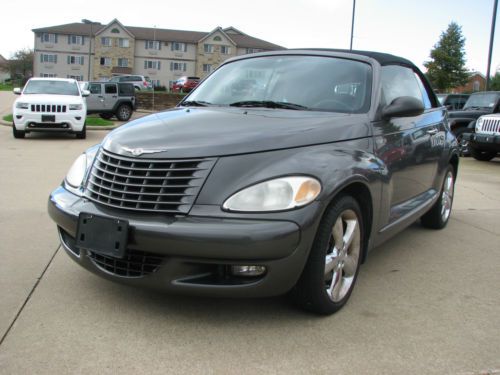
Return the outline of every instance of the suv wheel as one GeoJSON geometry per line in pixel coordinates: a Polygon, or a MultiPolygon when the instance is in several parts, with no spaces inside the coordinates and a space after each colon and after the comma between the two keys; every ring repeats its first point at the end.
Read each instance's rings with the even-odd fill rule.
{"type": "Polygon", "coordinates": [[[86,139],[86,126],[85,124],[82,130],[82,131],[76,133],[76,138],[79,139],[86,139]]]}
{"type": "Polygon", "coordinates": [[[130,118],[132,114],[132,109],[129,105],[123,104],[121,104],[118,108],[116,112],[116,116],[118,120],[123,121],[128,121],[130,118]]]}
{"type": "Polygon", "coordinates": [[[307,310],[321,314],[331,314],[339,310],[347,302],[353,289],[358,274],[363,248],[364,240],[363,221],[361,211],[356,200],[350,196],[340,196],[327,211],[322,220],[315,238],[308,261],[300,278],[292,293],[295,300],[298,304],[307,310]]]}
{"type": "Polygon", "coordinates": [[[12,124],[13,134],[14,138],[20,139],[25,137],[26,132],[25,131],[21,131],[17,130],[14,123],[12,124]]]}
{"type": "Polygon", "coordinates": [[[463,138],[463,134],[466,133],[471,133],[472,131],[473,130],[465,127],[462,127],[453,132],[454,133],[458,143],[459,150],[460,156],[469,156],[471,153],[469,143],[470,142],[464,139],[463,138]]]}
{"type": "Polygon", "coordinates": [[[449,164],[442,187],[440,196],[433,206],[426,214],[421,217],[421,222],[424,227],[435,229],[442,229],[447,225],[451,213],[453,201],[455,180],[453,167],[449,164]]]}
{"type": "Polygon", "coordinates": [[[496,152],[486,151],[482,151],[477,149],[471,148],[471,154],[476,160],[483,161],[489,161],[495,157],[496,156],[496,152]]]}

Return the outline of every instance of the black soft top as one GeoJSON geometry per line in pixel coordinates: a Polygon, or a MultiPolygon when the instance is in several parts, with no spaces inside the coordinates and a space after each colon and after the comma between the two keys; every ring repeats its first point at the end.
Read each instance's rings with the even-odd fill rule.
{"type": "Polygon", "coordinates": [[[417,67],[410,61],[404,58],[390,54],[378,52],[357,50],[337,49],[333,49],[313,48],[311,49],[304,49],[302,50],[317,51],[323,51],[327,52],[340,53],[353,54],[365,56],[374,59],[382,65],[394,65],[392,64],[409,66],[415,68],[417,67]]]}

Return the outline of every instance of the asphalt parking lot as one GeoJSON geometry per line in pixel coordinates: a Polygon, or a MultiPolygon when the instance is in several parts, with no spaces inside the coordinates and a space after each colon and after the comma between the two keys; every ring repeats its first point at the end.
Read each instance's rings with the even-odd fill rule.
{"type": "Polygon", "coordinates": [[[453,214],[448,227],[441,231],[426,230],[417,223],[371,253],[361,271],[358,283],[348,304],[341,312],[329,317],[318,317],[297,310],[283,298],[249,300],[203,299],[165,295],[114,284],[94,276],[74,264],[59,246],[55,226],[46,213],[47,196],[60,182],[73,161],[86,147],[100,142],[107,132],[89,130],[87,140],[75,140],[73,136],[34,135],[22,140],[14,140],[9,127],[0,126],[0,358],[0,374],[133,373],[223,374],[228,373],[429,374],[469,374],[498,373],[500,368],[500,158],[484,163],[468,158],[461,160],[453,214]]]}

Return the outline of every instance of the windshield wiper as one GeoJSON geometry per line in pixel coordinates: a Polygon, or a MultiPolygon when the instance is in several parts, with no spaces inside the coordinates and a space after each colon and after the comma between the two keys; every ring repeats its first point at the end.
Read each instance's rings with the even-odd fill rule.
{"type": "Polygon", "coordinates": [[[239,107],[253,107],[276,108],[285,109],[300,110],[307,110],[308,107],[301,105],[292,103],[284,102],[266,101],[248,100],[246,101],[240,101],[229,104],[230,106],[239,107]]]}
{"type": "Polygon", "coordinates": [[[192,101],[187,100],[189,101],[184,101],[179,104],[182,106],[195,106],[202,107],[210,105],[211,103],[205,101],[201,101],[191,100],[192,101]]]}

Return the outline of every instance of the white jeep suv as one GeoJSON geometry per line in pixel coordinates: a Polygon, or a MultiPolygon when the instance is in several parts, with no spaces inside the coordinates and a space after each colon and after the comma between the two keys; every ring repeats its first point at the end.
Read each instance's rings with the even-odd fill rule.
{"type": "Polygon", "coordinates": [[[84,97],[88,96],[89,92],[85,90],[82,91],[76,80],[72,79],[46,78],[31,78],[25,85],[23,91],[19,88],[15,88],[14,93],[21,96],[14,102],[13,109],[13,134],[15,138],[24,138],[25,134],[34,131],[54,131],[74,133],[77,138],[84,139],[86,135],[85,123],[87,111],[86,101],[84,97]]]}

